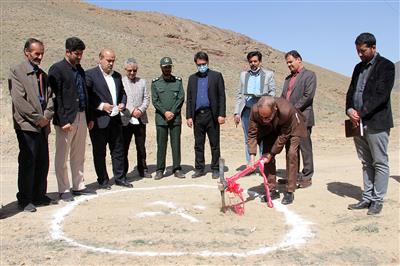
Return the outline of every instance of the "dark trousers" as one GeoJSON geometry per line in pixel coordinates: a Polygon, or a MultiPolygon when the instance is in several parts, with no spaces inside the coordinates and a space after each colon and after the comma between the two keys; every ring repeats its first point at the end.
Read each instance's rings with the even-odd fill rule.
{"type": "Polygon", "coordinates": [[[41,200],[45,196],[47,188],[47,178],[49,167],[49,159],[48,140],[46,134],[20,130],[16,130],[16,133],[19,145],[19,150],[20,150],[18,158],[18,192],[17,194],[18,204],[25,205],[32,202],[41,200]]]}
{"type": "Polygon", "coordinates": [[[194,132],[195,144],[194,148],[195,152],[195,168],[202,171],[205,167],[204,148],[206,135],[208,137],[211,149],[212,160],[211,161],[211,170],[219,170],[220,146],[220,125],[216,122],[212,116],[212,113],[210,109],[204,109],[197,112],[195,117],[194,124],[194,132]]]}
{"type": "Polygon", "coordinates": [[[301,173],[302,178],[307,179],[313,178],[312,177],[314,172],[313,159],[312,143],[311,138],[311,133],[312,129],[313,128],[309,127],[307,129],[308,133],[307,137],[303,138],[300,139],[300,150],[302,158],[303,165],[303,169],[301,173]]]}
{"type": "Polygon", "coordinates": [[[166,155],[168,140],[168,132],[170,135],[171,147],[172,151],[173,163],[173,171],[181,170],[181,137],[180,139],[181,133],[181,124],[177,125],[170,125],[164,126],[158,125],[156,126],[157,140],[157,164],[156,171],[164,171],[166,166],[166,155]]]}
{"type": "Polygon", "coordinates": [[[148,169],[146,162],[146,150],[145,146],[146,134],[146,124],[142,124],[134,125],[130,123],[127,125],[122,127],[124,144],[124,175],[126,175],[129,169],[129,164],[128,155],[130,144],[134,134],[135,139],[135,143],[137,156],[137,168],[139,172],[143,173],[143,171],[148,169]]]}
{"type": "Polygon", "coordinates": [[[95,169],[98,178],[97,179],[98,183],[101,184],[109,180],[106,165],[106,147],[108,143],[111,155],[113,175],[116,180],[122,181],[126,179],[124,172],[124,146],[122,129],[122,125],[118,121],[119,117],[117,118],[111,118],[109,125],[105,128],[102,129],[94,127],[93,129],[89,131],[93,149],[93,157],[95,169]]]}

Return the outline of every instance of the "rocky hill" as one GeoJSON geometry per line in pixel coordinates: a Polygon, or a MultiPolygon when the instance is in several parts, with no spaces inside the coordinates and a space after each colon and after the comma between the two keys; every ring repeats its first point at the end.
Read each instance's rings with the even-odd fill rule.
{"type": "MultiPolygon", "coordinates": [[[[122,71],[123,61],[130,56],[136,58],[140,64],[139,75],[150,81],[153,77],[160,76],[159,61],[162,56],[171,56],[174,62],[174,73],[182,77],[185,87],[188,76],[195,71],[193,56],[198,50],[203,50],[209,53],[211,67],[223,73],[225,79],[227,91],[227,113],[232,115],[234,106],[234,95],[237,87],[239,73],[248,66],[245,57],[250,50],[259,50],[264,54],[263,62],[265,66],[275,71],[275,77],[279,93],[288,70],[284,62],[284,53],[262,43],[253,40],[241,34],[188,20],[153,12],[123,11],[118,11],[103,9],[89,4],[75,1],[1,1],[1,14],[2,18],[1,31],[1,53],[0,80],[2,88],[1,98],[1,120],[3,126],[1,132],[10,124],[10,101],[6,86],[9,67],[19,62],[23,58],[22,49],[25,40],[29,37],[35,37],[44,41],[46,50],[42,66],[46,71],[51,64],[63,58],[65,38],[72,36],[78,36],[83,39],[87,47],[81,64],[86,69],[96,65],[100,48],[109,47],[114,49],[117,55],[116,69],[122,71]]],[[[327,124],[336,123],[343,118],[344,100],[350,78],[306,62],[306,67],[316,72],[318,80],[317,94],[315,100],[315,106],[317,117],[317,123],[327,124]]]]}

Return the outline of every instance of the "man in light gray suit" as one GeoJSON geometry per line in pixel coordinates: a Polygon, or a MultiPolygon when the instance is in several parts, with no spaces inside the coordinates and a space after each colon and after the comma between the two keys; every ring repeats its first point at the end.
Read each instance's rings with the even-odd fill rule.
{"type": "Polygon", "coordinates": [[[300,144],[300,148],[303,164],[303,169],[298,177],[298,188],[304,188],[310,186],[312,183],[312,177],[314,172],[311,133],[314,122],[313,101],[316,90],[317,81],[315,73],[305,68],[303,64],[301,55],[297,51],[293,50],[285,54],[286,63],[291,73],[285,80],[281,97],[286,99],[295,106],[294,107],[301,111],[306,119],[306,122],[308,134],[306,138],[301,138],[300,144]]]}
{"type": "MultiPolygon", "coordinates": [[[[237,90],[234,116],[235,124],[238,125],[241,120],[244,133],[245,151],[246,161],[249,166],[250,158],[248,142],[248,131],[251,108],[262,96],[275,96],[275,83],[273,71],[262,68],[262,54],[258,51],[253,51],[248,53],[247,58],[250,68],[250,70],[241,72],[239,86],[237,90]]],[[[260,156],[262,153],[262,146],[260,142],[260,156]]]]}
{"type": "Polygon", "coordinates": [[[127,97],[126,110],[121,118],[123,126],[124,150],[125,154],[124,161],[124,174],[126,175],[129,169],[128,153],[131,140],[133,135],[135,136],[135,140],[137,155],[137,167],[140,177],[152,178],[148,172],[148,168],[146,162],[146,151],[145,147],[146,133],[146,125],[148,122],[146,111],[149,105],[149,95],[146,86],[146,81],[143,79],[136,76],[138,69],[138,65],[135,59],[130,58],[125,61],[124,67],[126,74],[122,79],[123,84],[127,97]]]}

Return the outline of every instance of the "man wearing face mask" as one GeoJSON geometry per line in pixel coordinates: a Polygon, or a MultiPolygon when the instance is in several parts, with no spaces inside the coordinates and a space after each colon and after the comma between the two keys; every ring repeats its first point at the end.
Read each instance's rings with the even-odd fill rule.
{"type": "Polygon", "coordinates": [[[92,142],[93,152],[93,158],[99,187],[103,189],[110,189],[109,179],[106,166],[106,147],[108,143],[111,155],[113,175],[115,180],[116,185],[130,188],[134,186],[127,181],[124,171],[124,147],[121,117],[120,113],[125,110],[127,99],[122,80],[122,76],[117,72],[112,70],[116,59],[114,51],[105,47],[99,54],[99,65],[86,71],[86,84],[89,96],[89,103],[94,123],[93,127],[90,131],[90,137],[92,142]]]}
{"type": "Polygon", "coordinates": [[[14,126],[18,141],[19,146],[18,167],[18,191],[17,196],[19,208],[27,212],[36,212],[36,206],[44,205],[48,205],[53,201],[46,196],[47,184],[47,177],[49,166],[48,135],[50,132],[50,122],[54,113],[52,92],[48,84],[47,74],[39,67],[44,54],[44,46],[41,41],[30,37],[26,42],[23,51],[26,59],[18,65],[10,69],[9,88],[12,100],[12,110],[14,126]]]}
{"type": "Polygon", "coordinates": [[[186,112],[187,124],[190,128],[194,127],[195,147],[195,171],[191,178],[196,178],[205,175],[205,165],[204,152],[205,138],[207,133],[211,148],[212,161],[211,159],[212,178],[217,179],[219,175],[220,141],[220,125],[225,124],[226,110],[225,87],[223,77],[221,73],[209,69],[208,66],[209,61],[208,56],[205,52],[201,51],[195,54],[194,59],[198,71],[189,77],[187,91],[187,110],[186,112]]]}
{"type": "MultiPolygon", "coordinates": [[[[263,96],[275,96],[275,83],[273,71],[262,68],[262,54],[258,51],[252,51],[247,54],[247,58],[250,68],[248,71],[243,71],[240,75],[240,81],[236,96],[236,100],[234,116],[235,124],[238,125],[241,120],[244,133],[245,147],[245,157],[248,165],[250,162],[250,156],[248,146],[248,130],[251,107],[263,96]]],[[[262,151],[262,143],[260,143],[260,154],[262,151]]]]}
{"type": "Polygon", "coordinates": [[[254,165],[257,147],[257,143],[263,140],[263,154],[266,174],[268,175],[268,181],[271,198],[274,199],[279,198],[279,193],[276,189],[276,168],[274,156],[282,151],[286,145],[286,170],[288,182],[287,185],[287,190],[282,200],[282,204],[291,204],[294,199],[294,192],[296,188],[296,181],[298,169],[298,151],[301,137],[307,136],[307,132],[303,115],[291,104],[286,100],[282,98],[276,98],[269,96],[263,96],[257,103],[253,105],[250,116],[248,136],[248,140],[251,164],[254,165]]]}
{"type": "Polygon", "coordinates": [[[87,126],[90,130],[93,126],[93,122],[90,118],[88,106],[88,97],[85,82],[85,73],[80,63],[85,47],[84,41],[76,37],[71,37],[66,40],[65,45],[65,58],[51,66],[49,70],[49,83],[55,95],[55,113],[53,123],[55,127],[56,133],[55,171],[57,179],[59,195],[61,200],[68,201],[73,201],[73,195],[85,195],[96,194],[96,192],[86,187],[84,180],[84,168],[87,126]],[[67,164],[68,154],[72,177],[72,194],[70,191],[70,185],[67,164]]]}
{"type": "Polygon", "coordinates": [[[169,133],[170,137],[173,161],[173,172],[175,177],[180,178],[186,178],[181,167],[181,142],[180,144],[182,118],[181,117],[181,109],[184,102],[184,92],[181,78],[172,75],[172,59],[169,57],[163,57],[160,61],[160,67],[163,74],[159,77],[153,79],[151,89],[152,99],[152,103],[156,111],[155,114],[155,118],[157,138],[157,163],[156,174],[154,178],[156,180],[164,178],[166,151],[167,151],[168,135],[169,133]]]}

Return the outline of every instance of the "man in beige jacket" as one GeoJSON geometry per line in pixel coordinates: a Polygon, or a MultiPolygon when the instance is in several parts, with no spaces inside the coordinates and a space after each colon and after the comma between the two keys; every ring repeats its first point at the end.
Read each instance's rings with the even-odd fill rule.
{"type": "Polygon", "coordinates": [[[14,127],[17,137],[20,151],[18,158],[19,167],[18,170],[18,190],[17,197],[19,207],[27,212],[36,212],[36,206],[44,205],[48,205],[53,201],[46,196],[47,184],[47,177],[49,166],[48,135],[50,132],[50,127],[49,123],[53,116],[53,107],[52,92],[48,84],[47,75],[39,66],[43,57],[44,51],[44,46],[42,42],[32,37],[26,41],[24,48],[25,61],[10,69],[9,88],[12,100],[12,108],[14,127]]]}

